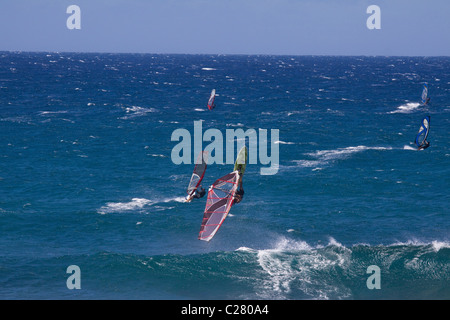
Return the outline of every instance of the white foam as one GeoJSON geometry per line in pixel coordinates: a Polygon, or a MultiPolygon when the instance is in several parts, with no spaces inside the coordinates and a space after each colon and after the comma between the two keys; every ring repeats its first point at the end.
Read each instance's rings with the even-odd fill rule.
{"type": "Polygon", "coordinates": [[[125,111],[127,114],[126,116],[119,118],[122,119],[129,119],[140,116],[143,116],[149,113],[157,112],[157,109],[151,108],[147,108],[136,106],[130,106],[132,107],[127,107],[126,106],[125,111]]]}
{"type": "Polygon", "coordinates": [[[264,289],[262,294],[269,294],[271,298],[282,298],[285,294],[290,292],[291,288],[290,287],[293,280],[297,277],[297,273],[292,266],[292,261],[293,257],[286,259],[283,253],[287,250],[293,250],[293,248],[300,248],[304,247],[306,249],[310,247],[305,243],[297,243],[284,238],[283,238],[275,244],[275,249],[258,250],[257,257],[258,262],[262,269],[270,276],[264,281],[263,286],[264,289]]]}
{"type": "Polygon", "coordinates": [[[414,111],[420,106],[420,103],[412,102],[410,102],[400,106],[395,110],[387,113],[393,114],[396,113],[410,113],[414,111]]]}
{"type": "Polygon", "coordinates": [[[119,212],[126,211],[130,211],[134,210],[141,209],[145,206],[152,203],[152,201],[144,198],[134,198],[129,202],[116,202],[118,203],[110,202],[106,204],[107,205],[101,207],[98,211],[98,213],[103,214],[119,212]]]}
{"type": "Polygon", "coordinates": [[[157,110],[153,108],[147,108],[136,106],[132,106],[130,107],[126,107],[126,109],[125,109],[127,113],[141,113],[154,112],[157,110]]]}
{"type": "Polygon", "coordinates": [[[351,154],[360,152],[368,150],[390,150],[393,148],[389,147],[373,147],[361,146],[357,146],[355,147],[351,147],[341,148],[329,150],[319,150],[313,153],[309,153],[308,155],[318,158],[322,160],[330,160],[335,159],[342,158],[351,154]]]}
{"type": "Polygon", "coordinates": [[[160,201],[165,203],[174,201],[175,202],[183,202],[183,203],[185,202],[185,198],[181,196],[179,197],[168,198],[161,200],[163,201],[160,201]]]}
{"type": "MultiPolygon", "coordinates": [[[[255,250],[243,246],[237,250],[257,254],[257,260],[261,268],[268,275],[259,285],[262,287],[258,291],[258,295],[266,299],[285,299],[291,290],[291,286],[295,284],[296,288],[316,299],[328,299],[330,295],[337,293],[337,288],[333,285],[316,284],[322,280],[315,276],[316,270],[325,270],[337,265],[341,266],[349,261],[350,249],[345,250],[331,251],[325,255],[303,241],[298,241],[282,237],[275,242],[273,249],[255,250]]],[[[339,243],[330,237],[329,246],[336,246],[346,249],[339,243]]],[[[343,297],[349,296],[351,292],[342,292],[339,294],[343,297]]]]}
{"type": "Polygon", "coordinates": [[[434,240],[430,242],[427,242],[415,239],[414,239],[403,242],[397,242],[390,245],[391,246],[426,246],[431,245],[434,251],[437,252],[442,249],[445,248],[450,248],[450,243],[445,241],[440,241],[434,240]]]}
{"type": "Polygon", "coordinates": [[[329,237],[329,241],[328,246],[336,246],[341,248],[345,248],[342,244],[337,241],[332,237],[329,237]]]}
{"type": "Polygon", "coordinates": [[[275,141],[274,144],[294,144],[294,142],[287,142],[279,140],[277,141],[275,141]]]}
{"type": "Polygon", "coordinates": [[[162,210],[167,210],[172,209],[175,207],[159,206],[157,205],[159,204],[173,202],[180,202],[185,203],[185,198],[181,196],[176,197],[165,198],[153,200],[142,198],[132,198],[132,200],[128,202],[109,202],[96,211],[100,214],[106,214],[111,213],[133,211],[140,210],[147,206],[154,208],[159,211],[162,210]]]}
{"type": "Polygon", "coordinates": [[[321,167],[317,167],[321,164],[319,161],[315,160],[293,160],[292,162],[296,163],[298,167],[314,167],[319,168],[321,167]]]}
{"type": "Polygon", "coordinates": [[[39,115],[56,114],[65,114],[69,112],[65,110],[60,110],[62,111],[41,111],[40,110],[39,115]]]}
{"type": "Polygon", "coordinates": [[[304,112],[300,111],[290,111],[292,112],[288,112],[287,115],[288,116],[294,115],[297,114],[301,114],[304,112]]]}
{"type": "Polygon", "coordinates": [[[433,241],[432,240],[432,245],[434,250],[437,252],[442,249],[445,248],[450,248],[450,244],[449,242],[433,241]]]}
{"type": "Polygon", "coordinates": [[[248,252],[252,253],[256,253],[259,251],[251,248],[245,247],[238,247],[240,248],[236,249],[236,251],[248,252]]]}
{"type": "Polygon", "coordinates": [[[244,127],[244,124],[240,123],[236,123],[238,124],[226,124],[227,127],[244,127]]]}

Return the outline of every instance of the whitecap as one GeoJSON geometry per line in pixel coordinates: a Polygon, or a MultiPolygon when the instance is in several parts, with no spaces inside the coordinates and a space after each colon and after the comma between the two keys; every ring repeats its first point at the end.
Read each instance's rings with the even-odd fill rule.
{"type": "Polygon", "coordinates": [[[293,160],[291,161],[295,163],[300,167],[316,167],[321,164],[319,161],[315,160],[293,160]]]}
{"type": "Polygon", "coordinates": [[[388,114],[401,113],[410,113],[416,110],[420,105],[420,103],[412,102],[410,102],[400,106],[395,110],[387,113],[390,113],[388,114]]]}
{"type": "Polygon", "coordinates": [[[177,202],[184,203],[186,199],[182,196],[178,196],[174,197],[154,199],[152,200],[144,198],[133,198],[128,202],[109,202],[96,211],[100,214],[104,214],[122,212],[138,211],[143,209],[145,207],[151,207],[158,211],[172,209],[176,207],[159,206],[159,204],[163,204],[173,202],[177,202]]]}
{"type": "Polygon", "coordinates": [[[141,209],[145,206],[153,203],[151,202],[153,201],[143,198],[132,198],[132,200],[128,202],[109,202],[104,206],[101,207],[97,212],[101,214],[113,213],[117,212],[130,211],[141,209]]]}
{"type": "Polygon", "coordinates": [[[147,108],[136,106],[132,106],[130,107],[126,107],[125,109],[127,113],[139,113],[156,112],[156,109],[152,108],[147,108]]]}
{"type": "Polygon", "coordinates": [[[127,107],[125,108],[125,112],[130,115],[128,115],[120,118],[121,119],[128,119],[140,116],[143,116],[149,113],[157,112],[157,109],[153,108],[147,108],[136,106],[130,106],[132,107],[127,107]]]}
{"type": "MultiPolygon", "coordinates": [[[[285,237],[280,237],[274,244],[273,248],[269,249],[255,250],[246,247],[242,247],[237,250],[256,254],[258,264],[267,275],[259,284],[258,295],[265,299],[286,299],[292,289],[293,284],[298,289],[315,299],[329,299],[329,295],[335,295],[337,291],[337,287],[332,284],[318,288],[316,284],[322,281],[315,276],[316,270],[326,270],[335,266],[343,267],[348,262],[351,251],[343,246],[332,238],[330,238],[328,246],[336,247],[340,250],[328,250],[324,255],[319,249],[323,247],[315,248],[303,241],[289,239],[285,237]]],[[[339,295],[342,298],[348,297],[351,293],[347,290],[341,291],[339,295]]]]}
{"type": "Polygon", "coordinates": [[[375,147],[361,146],[357,146],[355,147],[351,147],[341,148],[329,150],[319,150],[313,153],[308,153],[308,155],[318,158],[325,161],[330,160],[342,158],[351,154],[360,152],[368,150],[390,150],[393,148],[389,147],[375,147]]]}
{"type": "Polygon", "coordinates": [[[432,241],[432,246],[435,252],[437,252],[442,249],[445,248],[450,248],[450,243],[446,242],[438,241],[434,240],[436,241],[432,241]]]}
{"type": "Polygon", "coordinates": [[[236,123],[238,124],[226,124],[227,127],[242,127],[245,125],[241,123],[236,123]]]}
{"type": "Polygon", "coordinates": [[[181,196],[177,196],[179,197],[165,198],[160,201],[165,203],[174,201],[175,202],[180,202],[184,203],[185,202],[185,198],[181,196]]]}
{"type": "Polygon", "coordinates": [[[57,114],[65,114],[69,112],[66,110],[62,110],[60,111],[39,111],[39,115],[57,114]]]}

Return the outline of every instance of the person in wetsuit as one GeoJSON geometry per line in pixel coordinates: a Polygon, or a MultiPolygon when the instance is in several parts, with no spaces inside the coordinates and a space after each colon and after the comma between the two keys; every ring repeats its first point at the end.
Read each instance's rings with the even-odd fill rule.
{"type": "Polygon", "coordinates": [[[430,146],[430,142],[426,141],[425,142],[422,146],[418,147],[418,150],[423,150],[429,147],[430,146]]]}
{"type": "Polygon", "coordinates": [[[194,192],[191,196],[187,195],[185,201],[187,202],[191,202],[193,198],[199,199],[203,197],[206,193],[206,190],[200,185],[194,192]]]}
{"type": "Polygon", "coordinates": [[[197,188],[193,196],[193,198],[195,198],[199,199],[203,197],[206,193],[206,191],[200,184],[199,188],[197,188]]]}
{"type": "Polygon", "coordinates": [[[240,173],[239,176],[238,188],[235,193],[234,198],[233,204],[235,204],[241,202],[244,196],[244,192],[243,185],[242,176],[240,173]]]}

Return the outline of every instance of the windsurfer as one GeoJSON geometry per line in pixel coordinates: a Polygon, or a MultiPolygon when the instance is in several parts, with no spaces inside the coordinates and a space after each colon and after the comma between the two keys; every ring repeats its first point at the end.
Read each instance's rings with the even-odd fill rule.
{"type": "Polygon", "coordinates": [[[426,141],[425,142],[425,143],[419,147],[418,146],[418,150],[423,150],[429,147],[430,146],[430,142],[426,141]]]}
{"type": "Polygon", "coordinates": [[[206,190],[200,185],[193,193],[192,195],[188,195],[185,200],[187,202],[191,202],[193,198],[199,199],[203,197],[206,193],[206,190]]]}
{"type": "Polygon", "coordinates": [[[211,92],[210,99],[209,97],[208,104],[208,108],[209,110],[213,110],[215,107],[215,90],[214,88],[211,92]]]}
{"type": "Polygon", "coordinates": [[[239,174],[239,177],[238,188],[235,193],[234,198],[233,204],[235,204],[241,202],[244,196],[244,191],[243,187],[242,174],[239,174]]]}
{"type": "Polygon", "coordinates": [[[197,198],[197,199],[201,198],[206,194],[206,190],[200,185],[198,189],[196,189],[195,194],[194,192],[193,198],[197,198]]]}

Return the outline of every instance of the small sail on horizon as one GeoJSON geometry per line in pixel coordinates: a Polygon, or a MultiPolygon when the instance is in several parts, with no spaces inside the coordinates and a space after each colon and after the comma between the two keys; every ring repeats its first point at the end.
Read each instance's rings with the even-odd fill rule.
{"type": "Polygon", "coordinates": [[[428,96],[428,84],[425,82],[423,86],[423,88],[421,98],[422,105],[426,105],[429,102],[430,98],[428,96]]]}
{"type": "Polygon", "coordinates": [[[215,108],[214,99],[215,101],[216,92],[214,88],[211,92],[210,97],[208,101],[208,104],[207,105],[209,110],[211,110],[215,108]]]}

